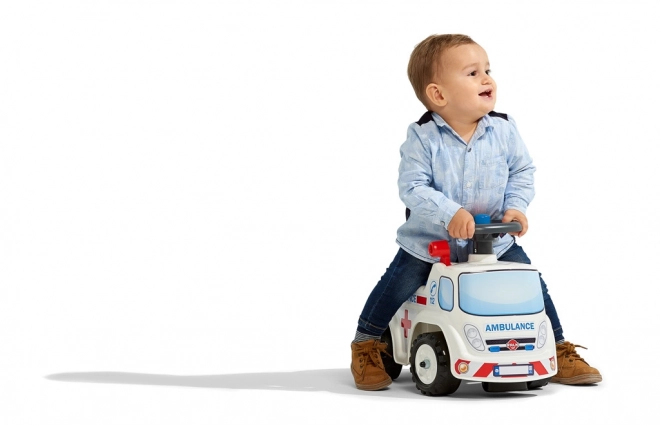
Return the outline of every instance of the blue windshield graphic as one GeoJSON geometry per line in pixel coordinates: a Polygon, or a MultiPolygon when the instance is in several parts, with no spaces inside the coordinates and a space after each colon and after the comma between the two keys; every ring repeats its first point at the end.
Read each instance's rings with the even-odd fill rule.
{"type": "Polygon", "coordinates": [[[490,316],[513,315],[534,314],[542,311],[544,306],[539,276],[537,271],[517,270],[507,270],[505,271],[493,271],[481,273],[465,273],[460,275],[458,287],[459,299],[459,305],[462,310],[469,314],[481,316],[490,316]]]}

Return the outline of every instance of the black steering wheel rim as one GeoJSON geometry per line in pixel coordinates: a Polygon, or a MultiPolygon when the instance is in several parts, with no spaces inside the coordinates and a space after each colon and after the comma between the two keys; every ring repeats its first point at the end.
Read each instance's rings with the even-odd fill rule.
{"type": "Polygon", "coordinates": [[[475,230],[474,234],[477,235],[496,234],[514,232],[518,232],[522,230],[522,225],[518,222],[514,221],[506,223],[498,222],[493,222],[486,224],[475,224],[475,230]]]}

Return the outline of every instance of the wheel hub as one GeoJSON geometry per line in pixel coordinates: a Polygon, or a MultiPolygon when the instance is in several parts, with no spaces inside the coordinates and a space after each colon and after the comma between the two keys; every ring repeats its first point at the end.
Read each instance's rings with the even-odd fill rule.
{"type": "Polygon", "coordinates": [[[425,344],[420,346],[415,355],[415,363],[419,365],[419,367],[416,372],[418,377],[423,383],[428,385],[434,382],[437,374],[437,362],[435,361],[436,355],[432,347],[425,344]]]}

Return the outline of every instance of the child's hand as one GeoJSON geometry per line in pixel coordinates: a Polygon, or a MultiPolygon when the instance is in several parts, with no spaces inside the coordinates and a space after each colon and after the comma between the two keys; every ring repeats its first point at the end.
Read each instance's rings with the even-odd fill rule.
{"type": "Polygon", "coordinates": [[[475,229],[475,224],[473,216],[463,208],[460,208],[456,213],[451,220],[447,228],[450,236],[454,238],[468,239],[473,237],[475,229]]]}
{"type": "Polygon", "coordinates": [[[515,221],[520,223],[523,229],[519,232],[510,232],[510,234],[516,236],[521,237],[527,232],[528,228],[528,222],[526,216],[521,211],[510,209],[505,212],[501,222],[506,223],[515,221]]]}

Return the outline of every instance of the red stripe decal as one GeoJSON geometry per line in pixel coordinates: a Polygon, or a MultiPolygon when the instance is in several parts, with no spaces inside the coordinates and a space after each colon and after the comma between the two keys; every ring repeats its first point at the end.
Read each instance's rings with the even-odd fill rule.
{"type": "Polygon", "coordinates": [[[417,296],[417,300],[416,300],[418,304],[426,305],[427,303],[427,297],[417,296]]]}
{"type": "Polygon", "coordinates": [[[479,369],[473,376],[476,377],[486,377],[490,375],[491,374],[496,363],[484,363],[479,369]]]}
{"type": "Polygon", "coordinates": [[[530,362],[534,367],[535,372],[539,375],[544,375],[549,373],[540,361],[536,361],[534,362],[530,362]]]}

